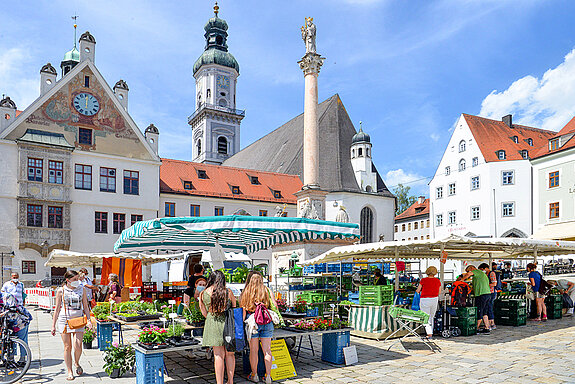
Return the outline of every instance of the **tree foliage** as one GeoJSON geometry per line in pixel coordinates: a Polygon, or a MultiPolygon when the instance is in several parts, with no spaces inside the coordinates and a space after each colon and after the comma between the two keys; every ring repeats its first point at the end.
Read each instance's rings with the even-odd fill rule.
{"type": "Polygon", "coordinates": [[[412,187],[401,185],[403,184],[398,184],[396,188],[394,188],[393,192],[397,199],[396,216],[403,212],[413,204],[417,201],[417,197],[412,195],[411,196],[409,192],[412,187]]]}

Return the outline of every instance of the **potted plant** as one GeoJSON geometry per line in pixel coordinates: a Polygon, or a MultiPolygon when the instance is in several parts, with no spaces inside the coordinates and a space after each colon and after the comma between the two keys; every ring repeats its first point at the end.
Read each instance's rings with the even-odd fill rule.
{"type": "Polygon", "coordinates": [[[307,309],[307,302],[303,300],[299,300],[294,303],[294,309],[296,313],[305,313],[307,309]]]}
{"type": "Polygon", "coordinates": [[[178,322],[173,321],[171,325],[168,328],[167,333],[167,337],[177,342],[181,341],[182,336],[184,332],[184,328],[183,325],[178,322]]]}
{"type": "Polygon", "coordinates": [[[104,355],[104,361],[105,363],[103,367],[106,373],[112,378],[118,378],[128,371],[132,370],[135,363],[135,351],[131,345],[120,345],[116,342],[114,342],[106,348],[104,355]]]}
{"type": "Polygon", "coordinates": [[[168,334],[166,329],[155,326],[151,326],[146,328],[145,328],[139,333],[138,338],[138,343],[144,347],[148,349],[158,348],[160,346],[165,346],[168,334]]]}
{"type": "Polygon", "coordinates": [[[276,300],[278,310],[283,313],[283,312],[287,312],[287,303],[285,299],[281,299],[281,298],[276,300]]]}
{"type": "Polygon", "coordinates": [[[92,349],[92,343],[96,335],[95,331],[93,329],[89,329],[87,328],[83,336],[83,348],[86,349],[92,349]]]}
{"type": "Polygon", "coordinates": [[[184,315],[187,321],[192,325],[197,327],[202,326],[205,320],[205,319],[200,310],[198,302],[194,301],[192,303],[191,301],[189,308],[185,310],[184,315]]]}

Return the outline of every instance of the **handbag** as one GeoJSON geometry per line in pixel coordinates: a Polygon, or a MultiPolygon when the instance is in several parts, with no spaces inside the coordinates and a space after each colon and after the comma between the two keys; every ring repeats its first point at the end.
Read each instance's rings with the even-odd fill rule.
{"type": "Polygon", "coordinates": [[[540,282],[538,293],[539,293],[542,295],[548,295],[553,287],[553,286],[543,279],[542,275],[540,274],[541,279],[540,282]]]}
{"type": "Polygon", "coordinates": [[[81,317],[70,318],[68,317],[67,308],[64,298],[65,292],[63,292],[62,299],[62,305],[64,306],[64,310],[66,318],[67,327],[70,329],[77,329],[85,327],[87,323],[87,318],[85,314],[81,317]]]}

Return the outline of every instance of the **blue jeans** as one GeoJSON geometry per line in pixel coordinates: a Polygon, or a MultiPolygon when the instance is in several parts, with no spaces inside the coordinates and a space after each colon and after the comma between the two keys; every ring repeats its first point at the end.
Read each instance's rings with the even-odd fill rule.
{"type": "Polygon", "coordinates": [[[273,336],[274,326],[273,321],[269,323],[264,325],[258,325],[258,331],[257,333],[252,335],[252,338],[272,338],[273,336]]]}
{"type": "MultiPolygon", "coordinates": [[[[16,332],[15,331],[15,336],[20,339],[24,341],[27,345],[28,343],[28,331],[29,325],[26,325],[26,327],[16,332]]],[[[20,346],[20,359],[23,360],[27,353],[23,346],[20,346]]]]}

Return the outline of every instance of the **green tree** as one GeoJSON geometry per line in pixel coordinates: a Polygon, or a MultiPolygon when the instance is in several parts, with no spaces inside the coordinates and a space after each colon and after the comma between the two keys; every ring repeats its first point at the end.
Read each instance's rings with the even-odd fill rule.
{"type": "Polygon", "coordinates": [[[397,201],[396,212],[396,216],[403,212],[413,204],[417,201],[417,197],[409,194],[411,187],[402,185],[403,184],[399,184],[394,188],[393,192],[396,197],[397,201]]]}

